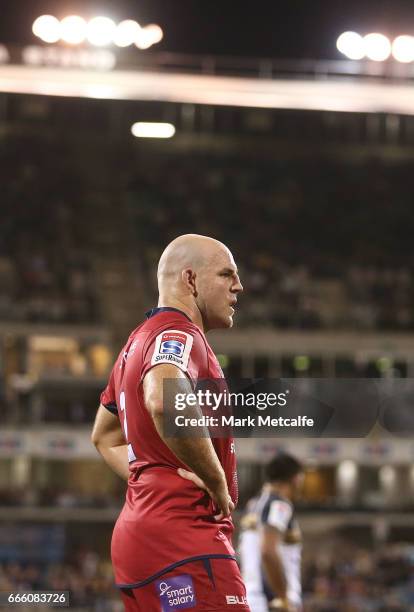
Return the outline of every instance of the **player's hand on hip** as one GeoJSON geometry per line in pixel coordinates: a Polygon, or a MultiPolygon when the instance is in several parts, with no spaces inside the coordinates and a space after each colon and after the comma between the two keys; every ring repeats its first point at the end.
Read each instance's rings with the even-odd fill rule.
{"type": "Polygon", "coordinates": [[[275,598],[269,602],[269,612],[294,612],[295,608],[289,602],[287,598],[275,598]]]}
{"type": "Polygon", "coordinates": [[[202,479],[198,477],[195,473],[182,468],[178,468],[178,473],[181,477],[191,481],[199,488],[207,492],[215,503],[219,510],[219,513],[214,516],[216,521],[220,521],[225,517],[230,516],[230,514],[234,509],[234,504],[229,494],[227,484],[225,479],[213,490],[206,485],[202,479]]]}

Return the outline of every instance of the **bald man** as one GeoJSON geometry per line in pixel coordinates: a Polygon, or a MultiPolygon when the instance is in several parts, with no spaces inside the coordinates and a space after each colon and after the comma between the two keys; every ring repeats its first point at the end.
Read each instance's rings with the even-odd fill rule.
{"type": "Polygon", "coordinates": [[[233,526],[230,514],[237,501],[237,480],[234,444],[232,438],[188,437],[166,437],[163,431],[163,386],[165,380],[172,380],[180,392],[191,393],[199,379],[216,379],[224,376],[205,335],[210,329],[232,328],[235,302],[242,288],[233,256],[225,245],[209,237],[184,234],[169,244],[160,258],[158,269],[159,305],[146,314],[147,319],[133,331],[115,363],[106,388],[103,392],[91,439],[110,467],[128,482],[126,502],[114,528],[111,551],[116,580],[127,612],[171,612],[184,609],[214,612],[226,610],[248,611],[246,596],[231,541],[233,526]]]}

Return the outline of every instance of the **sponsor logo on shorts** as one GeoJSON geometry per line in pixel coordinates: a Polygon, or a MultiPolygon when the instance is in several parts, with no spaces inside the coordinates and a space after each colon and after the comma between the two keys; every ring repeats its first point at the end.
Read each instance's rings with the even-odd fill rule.
{"type": "Polygon", "coordinates": [[[229,605],[247,605],[247,599],[245,596],[239,595],[226,595],[226,603],[229,605]]]}
{"type": "Polygon", "coordinates": [[[192,577],[187,574],[176,576],[162,580],[158,580],[156,583],[157,592],[160,598],[162,612],[174,612],[177,610],[192,608],[196,606],[196,600],[192,577]]]}

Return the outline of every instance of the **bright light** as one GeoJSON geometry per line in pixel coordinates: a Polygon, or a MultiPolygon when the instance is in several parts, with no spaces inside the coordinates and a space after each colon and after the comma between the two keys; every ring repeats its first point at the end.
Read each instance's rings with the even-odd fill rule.
{"type": "Polygon", "coordinates": [[[394,488],[396,481],[397,474],[396,476],[396,471],[394,467],[389,465],[385,465],[380,468],[379,473],[379,477],[381,484],[383,488],[388,490],[394,488]]]}
{"type": "Polygon", "coordinates": [[[345,489],[349,488],[355,484],[357,477],[358,471],[357,464],[352,460],[344,460],[338,465],[337,472],[339,481],[343,488],[345,489]]]}
{"type": "Polygon", "coordinates": [[[42,15],[35,20],[32,27],[32,30],[35,35],[36,36],[45,42],[49,43],[53,43],[57,42],[60,38],[61,34],[61,25],[59,21],[56,17],[49,15],[42,15]]]}
{"type": "Polygon", "coordinates": [[[372,33],[365,36],[363,40],[364,42],[365,55],[370,59],[374,61],[385,61],[390,56],[391,52],[391,44],[388,38],[382,34],[376,33],[372,33]]]}
{"type": "Polygon", "coordinates": [[[147,49],[152,46],[153,42],[153,38],[151,32],[147,32],[145,28],[141,28],[135,40],[135,45],[140,49],[147,49]]]}
{"type": "Polygon", "coordinates": [[[113,38],[113,42],[120,47],[126,47],[133,44],[139,35],[141,28],[139,24],[135,21],[131,20],[124,20],[117,25],[113,38]]]}
{"type": "Polygon", "coordinates": [[[35,20],[32,27],[33,33],[45,42],[54,43],[60,40],[73,45],[81,44],[86,38],[90,44],[97,46],[105,46],[113,43],[119,47],[125,47],[134,44],[141,49],[146,49],[160,42],[163,37],[163,30],[156,24],[150,24],[143,29],[136,21],[129,19],[121,21],[118,25],[110,18],[103,16],[94,17],[87,23],[81,16],[71,15],[64,18],[61,22],[55,17],[51,15],[42,15],[35,20]]]}
{"type": "Polygon", "coordinates": [[[65,42],[72,44],[80,44],[85,40],[86,36],[86,32],[87,26],[86,22],[81,16],[72,15],[64,18],[61,22],[61,39],[65,42]]]}
{"type": "Polygon", "coordinates": [[[396,38],[393,43],[392,48],[392,53],[395,59],[400,62],[405,63],[414,62],[414,37],[406,35],[401,35],[396,38]]]}
{"type": "Polygon", "coordinates": [[[116,57],[111,51],[102,49],[71,49],[53,46],[48,47],[32,46],[28,46],[23,49],[22,54],[23,60],[25,64],[34,65],[59,66],[69,66],[87,68],[92,68],[100,70],[111,70],[116,64],[116,57]]]}
{"type": "Polygon", "coordinates": [[[355,32],[348,31],[343,33],[338,37],[337,42],[337,47],[340,52],[347,57],[352,60],[359,60],[363,58],[365,53],[364,47],[363,40],[362,36],[355,32]]]}
{"type": "Polygon", "coordinates": [[[163,31],[157,24],[151,24],[142,28],[141,28],[135,40],[135,44],[138,48],[142,49],[146,49],[157,43],[161,41],[163,37],[163,31]]]}
{"type": "Polygon", "coordinates": [[[96,46],[103,46],[109,44],[112,40],[115,32],[116,26],[113,20],[106,17],[99,16],[92,19],[88,22],[87,27],[87,38],[90,43],[96,46]]]}
{"type": "Polygon", "coordinates": [[[156,24],[150,24],[144,27],[144,29],[147,34],[152,37],[152,44],[156,44],[160,42],[163,38],[163,32],[161,28],[161,27],[156,24]]]}
{"type": "Polygon", "coordinates": [[[132,125],[131,130],[132,134],[136,137],[151,138],[171,138],[175,133],[175,128],[173,124],[167,123],[163,123],[137,122],[132,125]]]}

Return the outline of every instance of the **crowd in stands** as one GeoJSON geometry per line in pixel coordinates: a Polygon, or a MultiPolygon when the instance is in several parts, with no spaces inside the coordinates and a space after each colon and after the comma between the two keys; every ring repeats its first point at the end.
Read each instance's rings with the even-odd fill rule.
{"type": "Polygon", "coordinates": [[[30,322],[75,323],[95,320],[98,315],[91,274],[87,240],[80,212],[84,196],[81,173],[75,168],[75,161],[66,148],[55,140],[40,138],[9,138],[0,148],[0,176],[2,187],[1,199],[2,221],[0,225],[0,320],[26,321],[30,322]]]}
{"type": "Polygon", "coordinates": [[[14,562],[0,564],[0,591],[36,591],[49,590],[70,592],[70,610],[87,610],[91,612],[123,612],[123,606],[114,583],[112,568],[109,560],[103,562],[95,551],[82,548],[73,558],[63,563],[44,565],[33,563],[26,564],[14,562]]]}
{"type": "Polygon", "coordinates": [[[54,487],[50,486],[45,488],[33,488],[29,487],[0,489],[0,507],[35,507],[78,508],[95,508],[110,508],[119,510],[123,502],[124,495],[120,492],[107,493],[95,492],[86,493],[72,489],[54,487]]]}
{"type": "Polygon", "coordinates": [[[231,246],[238,263],[245,288],[237,324],[311,329],[337,327],[367,329],[412,329],[414,325],[413,258],[410,244],[414,223],[410,210],[410,195],[414,181],[414,176],[409,163],[389,164],[376,160],[360,163],[317,156],[300,160],[278,160],[238,157],[200,155],[140,158],[129,180],[128,200],[139,247],[139,255],[145,259],[143,267],[150,293],[155,299],[154,269],[162,247],[180,233],[195,232],[214,236],[231,246]]]}
{"type": "MultiPolygon", "coordinates": [[[[132,249],[136,249],[137,267],[146,279],[148,305],[154,305],[156,263],[165,244],[179,234],[193,232],[216,236],[231,247],[239,265],[245,292],[240,301],[239,325],[310,329],[329,328],[384,329],[406,330],[414,328],[414,262],[411,246],[414,223],[410,208],[414,176],[409,162],[354,159],[317,154],[296,159],[264,157],[256,150],[252,155],[136,153],[138,160],[129,155],[122,167],[119,198],[127,200],[132,229],[132,249]]],[[[0,320],[67,323],[95,321],[99,318],[88,237],[82,214],[90,196],[81,163],[74,158],[74,151],[56,140],[32,137],[10,139],[0,147],[0,177],[2,181],[2,222],[0,228],[0,320]]],[[[113,209],[114,220],[123,212],[113,209]]]]}
{"type": "Polygon", "coordinates": [[[414,608],[414,567],[412,546],[404,545],[388,545],[375,552],[350,543],[349,539],[339,542],[337,546],[330,545],[330,549],[318,546],[307,552],[303,570],[306,610],[314,612],[407,612],[414,608]]]}
{"type": "MultiPolygon", "coordinates": [[[[321,546],[309,556],[303,567],[304,608],[308,612],[407,612],[414,607],[414,569],[412,548],[391,545],[376,552],[343,542],[333,551],[321,546]]],[[[84,546],[69,557],[65,562],[49,565],[16,562],[0,563],[0,591],[23,590],[70,590],[71,609],[85,609],[95,612],[119,612],[123,609],[113,581],[112,567],[109,560],[104,560],[93,550],[84,546]]]]}

